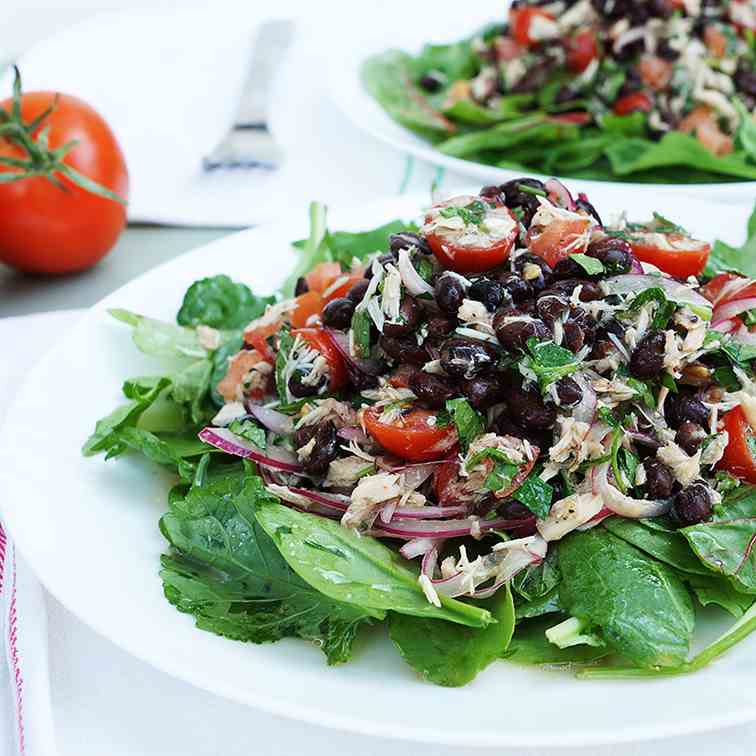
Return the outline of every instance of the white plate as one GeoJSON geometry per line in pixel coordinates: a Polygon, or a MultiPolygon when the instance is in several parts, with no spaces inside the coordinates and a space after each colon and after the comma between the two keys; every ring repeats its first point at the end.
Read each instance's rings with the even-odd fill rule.
{"type": "MultiPolygon", "coordinates": [[[[190,617],[177,612],[162,596],[158,559],[165,546],[156,524],[165,509],[169,477],[155,467],[130,458],[114,462],[81,458],[79,449],[96,421],[122,400],[119,389],[125,377],[153,372],[157,365],[134,349],[127,328],[107,317],[106,308],[118,306],[171,320],[188,285],[197,278],[222,272],[251,283],[258,291],[272,290],[292,264],[288,242],[307,233],[304,216],[289,223],[265,226],[229,237],[188,254],[143,275],[96,305],[32,372],[9,413],[0,440],[0,501],[13,538],[46,587],[69,609],[111,641],[158,668],[217,694],[289,717],[366,734],[470,746],[494,745],[551,746],[626,741],[715,728],[756,718],[756,636],[710,667],[694,676],[639,682],[581,682],[568,673],[497,663],[464,689],[443,689],[420,682],[378,630],[359,643],[355,660],[339,668],[328,668],[319,649],[296,639],[261,647],[237,643],[196,630],[190,617]]],[[[628,208],[635,219],[645,217],[658,208],[704,236],[722,235],[730,243],[740,242],[746,214],[729,208],[705,206],[692,201],[657,206],[653,198],[636,197],[628,208]]],[[[332,213],[331,227],[359,230],[396,217],[411,218],[422,208],[423,197],[388,199],[362,209],[332,213]]]]}
{"type": "MultiPolygon", "coordinates": [[[[361,66],[368,57],[390,48],[397,48],[415,54],[427,43],[446,43],[463,39],[494,20],[505,18],[504,4],[499,0],[480,0],[466,4],[463,17],[446,3],[442,2],[440,12],[437,3],[407,3],[399,23],[395,15],[384,13],[368,14],[353,25],[356,32],[333,49],[328,72],[329,91],[334,102],[356,126],[384,143],[448,169],[480,180],[485,183],[500,183],[522,175],[521,171],[500,168],[445,155],[425,140],[393,120],[373,98],[362,84],[360,73],[361,66]]],[[[735,201],[751,205],[756,195],[756,181],[721,184],[650,184],[580,180],[566,178],[577,191],[584,191],[591,197],[600,196],[607,186],[619,185],[630,191],[652,191],[666,196],[683,192],[704,200],[735,201]]],[[[528,170],[527,175],[539,178],[546,177],[528,170]]]]}

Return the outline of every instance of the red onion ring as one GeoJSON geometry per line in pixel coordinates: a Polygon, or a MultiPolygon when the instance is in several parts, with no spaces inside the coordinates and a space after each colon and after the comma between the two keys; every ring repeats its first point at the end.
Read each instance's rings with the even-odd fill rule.
{"type": "MultiPolygon", "coordinates": [[[[204,442],[228,454],[252,460],[259,464],[287,472],[296,473],[303,473],[303,466],[286,459],[277,459],[271,455],[265,454],[241,437],[224,428],[217,428],[208,426],[199,432],[198,437],[204,442]]],[[[283,456],[283,450],[277,449],[276,456],[283,456]]],[[[294,455],[289,455],[292,460],[294,455]]]]}
{"type": "Polygon", "coordinates": [[[286,435],[292,433],[294,429],[292,418],[271,408],[267,408],[258,404],[246,403],[246,410],[252,415],[267,429],[279,435],[286,435]]]}
{"type": "Polygon", "coordinates": [[[571,194],[565,185],[555,178],[551,178],[546,181],[544,185],[548,194],[548,199],[554,204],[569,211],[575,211],[576,206],[571,194]]]}
{"type": "Polygon", "coordinates": [[[756,308],[756,298],[750,296],[749,298],[739,299],[725,303],[716,307],[713,314],[712,319],[716,321],[727,320],[735,317],[746,311],[756,308]]]}

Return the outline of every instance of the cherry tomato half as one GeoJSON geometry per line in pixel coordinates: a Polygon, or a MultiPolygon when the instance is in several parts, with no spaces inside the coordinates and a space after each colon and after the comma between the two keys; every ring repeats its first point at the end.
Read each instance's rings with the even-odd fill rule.
{"type": "Polygon", "coordinates": [[[511,9],[509,15],[512,34],[517,42],[521,45],[528,46],[537,41],[531,34],[531,25],[534,20],[539,17],[553,22],[554,18],[551,14],[537,7],[529,7],[511,9]]]}
{"type": "Polygon", "coordinates": [[[544,226],[540,227],[531,226],[527,236],[527,245],[530,252],[542,258],[552,267],[561,259],[576,251],[574,244],[575,240],[585,233],[590,224],[590,219],[586,217],[573,219],[563,218],[556,218],[544,226]]]}
{"type": "Polygon", "coordinates": [[[711,247],[708,243],[693,239],[683,234],[675,233],[665,234],[653,233],[636,237],[630,240],[633,253],[640,261],[652,264],[661,270],[676,278],[685,279],[689,276],[696,276],[702,273],[708,258],[711,247]]]}
{"type": "Polygon", "coordinates": [[[428,213],[423,232],[433,253],[443,267],[459,273],[480,273],[501,265],[508,257],[519,232],[519,225],[509,209],[502,206],[492,206],[478,197],[460,196],[435,206],[428,213]]]}
{"type": "Polygon", "coordinates": [[[718,468],[726,470],[737,477],[742,478],[751,483],[756,483],[756,462],[752,448],[756,448],[751,446],[756,440],[742,408],[738,405],[723,416],[724,427],[729,436],[728,444],[720,461],[717,465],[718,468]]]}
{"type": "Polygon", "coordinates": [[[294,328],[305,328],[308,324],[308,320],[314,315],[319,315],[322,309],[324,302],[321,294],[315,291],[308,291],[295,298],[296,307],[289,313],[289,318],[291,323],[294,328]]]}
{"type": "Polygon", "coordinates": [[[652,108],[652,102],[649,96],[643,92],[638,91],[626,95],[620,98],[614,103],[613,108],[614,113],[621,116],[630,114],[637,111],[649,113],[652,108]]]}
{"type": "Polygon", "coordinates": [[[445,455],[451,447],[457,443],[457,432],[453,425],[438,427],[428,422],[435,420],[436,414],[428,410],[413,408],[389,424],[381,422],[382,409],[370,408],[364,411],[364,421],[366,430],[384,449],[401,458],[413,462],[418,462],[434,460],[445,455]]]}
{"type": "Polygon", "coordinates": [[[585,29],[578,32],[566,42],[567,64],[570,69],[577,73],[581,73],[586,69],[593,59],[598,57],[598,47],[596,35],[591,29],[585,29]]]}
{"type": "Polygon", "coordinates": [[[308,344],[325,358],[329,366],[330,374],[329,391],[334,392],[342,388],[348,382],[348,374],[343,358],[328,334],[322,328],[299,328],[292,331],[294,337],[300,335],[308,344]]]}

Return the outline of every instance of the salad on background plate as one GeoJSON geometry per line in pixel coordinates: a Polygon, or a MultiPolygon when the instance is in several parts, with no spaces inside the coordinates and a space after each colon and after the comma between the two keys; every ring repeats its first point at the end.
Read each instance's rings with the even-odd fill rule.
{"type": "Polygon", "coordinates": [[[403,659],[425,679],[444,686],[463,686],[497,658],[520,664],[571,665],[581,677],[648,677],[692,672],[708,664],[756,628],[756,386],[752,362],[756,357],[756,212],[743,248],[697,240],[660,212],[645,221],[602,217],[584,194],[575,198],[561,182],[523,178],[437,203],[415,224],[396,220],[362,233],[328,231],[324,206],[312,205],[310,238],[294,243],[300,252],[296,268],[277,294],[264,298],[222,274],[198,280],[187,290],[174,325],[121,309],[110,312],[131,327],[138,349],[165,361],[163,374],[132,377],[122,384],[127,402],[97,422],[84,455],[137,453],[177,474],[158,527],[168,544],[159,569],[166,598],[202,629],[236,640],[260,643],[293,636],[316,642],[332,665],[348,661],[367,625],[384,625],[403,659]],[[726,632],[702,649],[696,638],[697,614],[711,605],[732,617],[726,632]]]}
{"type": "Polygon", "coordinates": [[[471,37],[451,44],[428,44],[416,55],[394,49],[370,56],[361,67],[363,85],[393,119],[433,143],[442,154],[507,169],[530,170],[585,179],[666,183],[726,182],[756,179],[756,5],[750,0],[604,0],[514,0],[504,23],[494,22],[471,37]]]}

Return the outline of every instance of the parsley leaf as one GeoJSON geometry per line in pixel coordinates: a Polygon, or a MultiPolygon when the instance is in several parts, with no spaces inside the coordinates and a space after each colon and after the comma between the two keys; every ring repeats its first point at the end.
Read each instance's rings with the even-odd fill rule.
{"type": "Polygon", "coordinates": [[[550,484],[542,480],[536,472],[532,472],[526,479],[513,493],[512,497],[521,503],[538,517],[543,518],[547,516],[551,506],[554,489],[550,484]]]}
{"type": "Polygon", "coordinates": [[[278,394],[282,403],[286,403],[288,399],[285,370],[294,342],[294,338],[291,334],[289,329],[285,327],[279,332],[279,350],[276,357],[275,370],[275,381],[278,394]]]}
{"type": "Polygon", "coordinates": [[[463,451],[466,452],[471,442],[485,430],[485,424],[483,418],[470,404],[466,399],[462,398],[448,400],[446,403],[446,409],[450,414],[453,421],[457,429],[460,445],[463,451]]]}
{"type": "Polygon", "coordinates": [[[533,372],[537,377],[542,391],[557,380],[574,372],[578,369],[578,364],[573,353],[551,341],[540,342],[531,336],[527,343],[529,354],[524,357],[522,361],[523,366],[533,372]]]}
{"type": "Polygon", "coordinates": [[[228,429],[232,432],[248,440],[262,450],[266,450],[266,433],[264,429],[252,421],[246,419],[244,420],[235,420],[229,425],[228,429]]]}
{"type": "Polygon", "coordinates": [[[451,206],[442,208],[440,211],[441,217],[448,218],[459,217],[468,225],[481,225],[485,217],[486,210],[486,206],[481,200],[475,200],[463,207],[459,207],[451,206]]]}
{"type": "Polygon", "coordinates": [[[569,255],[569,257],[581,266],[587,275],[598,275],[604,272],[605,269],[603,263],[599,260],[582,253],[577,253],[569,255]]]}
{"type": "Polygon", "coordinates": [[[357,357],[364,359],[368,358],[370,354],[370,342],[371,320],[370,316],[366,309],[356,308],[353,314],[351,324],[355,352],[357,357]]]}

